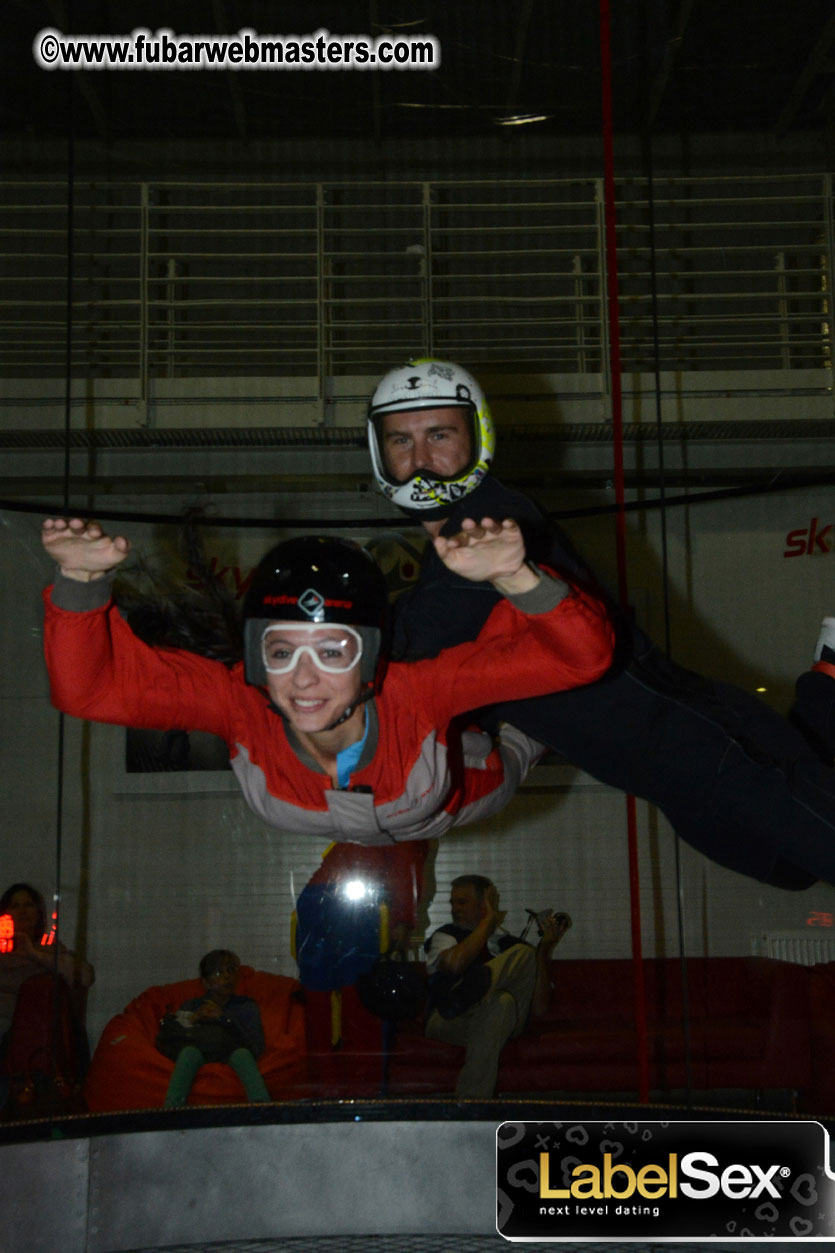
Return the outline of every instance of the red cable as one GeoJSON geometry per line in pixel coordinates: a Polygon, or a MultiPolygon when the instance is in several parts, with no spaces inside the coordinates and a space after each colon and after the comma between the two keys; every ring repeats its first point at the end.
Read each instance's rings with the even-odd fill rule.
{"type": "MultiPolygon", "coordinates": [[[[628,610],[628,590],[624,496],[623,426],[615,196],[612,96],[611,29],[609,0],[600,0],[601,91],[604,162],[604,217],[612,413],[615,499],[616,503],[616,546],[619,601],[628,610]]],[[[636,805],[634,796],[626,795],[632,958],[636,1027],[639,1101],[646,1104],[649,1099],[649,1079],[646,995],[642,951],[636,805]]]]}

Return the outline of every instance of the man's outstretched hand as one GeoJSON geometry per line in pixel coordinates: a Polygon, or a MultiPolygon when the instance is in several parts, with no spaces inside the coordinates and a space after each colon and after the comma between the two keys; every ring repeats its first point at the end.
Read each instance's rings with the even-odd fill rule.
{"type": "Polygon", "coordinates": [[[539,581],[539,575],[525,563],[525,545],[521,530],[515,520],[507,519],[500,523],[485,516],[479,523],[472,519],[465,519],[459,532],[453,537],[436,536],[433,542],[440,558],[450,570],[472,581],[490,581],[502,593],[512,595],[530,591],[539,581]]]}

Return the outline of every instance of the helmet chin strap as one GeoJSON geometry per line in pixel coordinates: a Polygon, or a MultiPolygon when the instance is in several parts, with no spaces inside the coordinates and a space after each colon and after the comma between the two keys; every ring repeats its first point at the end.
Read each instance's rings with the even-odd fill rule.
{"type": "Polygon", "coordinates": [[[322,730],[328,731],[337,727],[349,719],[358,706],[367,701],[374,695],[374,684],[367,684],[366,689],[353,704],[348,707],[343,714],[322,730]]]}

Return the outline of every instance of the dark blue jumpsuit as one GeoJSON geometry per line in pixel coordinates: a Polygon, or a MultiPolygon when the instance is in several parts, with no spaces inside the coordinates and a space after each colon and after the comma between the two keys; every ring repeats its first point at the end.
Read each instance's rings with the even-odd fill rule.
{"type": "MultiPolygon", "coordinates": [[[[590,686],[479,710],[479,721],[488,728],[505,719],[602,782],[656,804],[682,838],[719,864],[775,886],[800,890],[821,879],[835,884],[835,772],[831,766],[835,744],[835,679],[813,670],[799,679],[790,721],[783,718],[757,698],[732,685],[699,676],[671,662],[634,623],[613,607],[618,639],[615,660],[609,674],[590,686]]],[[[424,658],[477,635],[499,595],[489,584],[474,584],[447,571],[430,544],[418,583],[396,601],[393,648],[395,658],[424,658]]],[[[452,508],[443,532],[454,535],[464,518],[516,518],[524,531],[529,556],[553,566],[582,585],[604,594],[561,530],[546,520],[528,498],[488,476],[476,491],[452,508]]]]}

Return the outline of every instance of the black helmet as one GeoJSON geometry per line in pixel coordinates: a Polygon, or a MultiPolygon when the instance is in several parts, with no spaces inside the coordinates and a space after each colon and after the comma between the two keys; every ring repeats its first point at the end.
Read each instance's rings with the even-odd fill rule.
{"type": "Polygon", "coordinates": [[[363,683],[373,683],[376,676],[388,606],[386,587],[382,573],[369,553],[354,541],[325,537],[304,537],[283,542],[269,551],[255,569],[244,603],[244,666],[247,683],[264,686],[267,678],[261,647],[264,628],[274,621],[351,625],[358,631],[363,644],[360,673],[363,683]]]}

